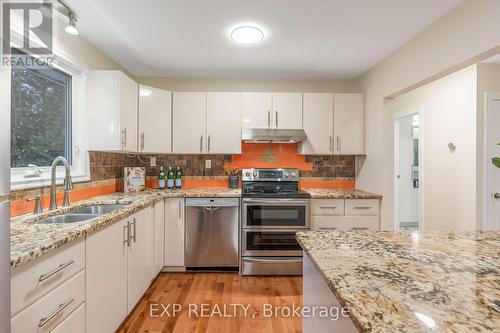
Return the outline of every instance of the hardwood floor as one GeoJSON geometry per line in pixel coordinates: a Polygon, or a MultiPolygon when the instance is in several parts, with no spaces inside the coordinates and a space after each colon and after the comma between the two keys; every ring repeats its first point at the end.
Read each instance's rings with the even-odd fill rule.
{"type": "Polygon", "coordinates": [[[270,316],[269,308],[263,308],[269,304],[275,309],[283,310],[276,307],[288,307],[291,311],[294,304],[296,308],[302,305],[302,277],[251,277],[230,273],[161,273],[152,285],[131,314],[125,321],[117,332],[123,333],[134,332],[164,333],[171,332],[207,332],[211,333],[256,332],[270,332],[277,333],[302,332],[302,319],[288,314],[286,309],[277,316],[270,316]],[[174,315],[174,304],[177,311],[174,315]]]}

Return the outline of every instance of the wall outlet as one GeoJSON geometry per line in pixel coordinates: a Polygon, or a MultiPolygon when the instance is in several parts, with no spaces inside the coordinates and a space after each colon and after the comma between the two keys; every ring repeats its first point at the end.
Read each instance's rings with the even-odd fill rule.
{"type": "Polygon", "coordinates": [[[155,167],[156,165],[156,159],[155,157],[151,157],[150,160],[150,165],[151,167],[155,167]]]}
{"type": "Polygon", "coordinates": [[[206,169],[210,169],[211,167],[211,160],[205,160],[205,167],[206,169]]]}

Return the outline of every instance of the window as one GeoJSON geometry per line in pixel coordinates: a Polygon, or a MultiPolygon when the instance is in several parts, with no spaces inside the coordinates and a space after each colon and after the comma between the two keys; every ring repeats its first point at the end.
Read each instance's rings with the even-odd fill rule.
{"type": "Polygon", "coordinates": [[[50,166],[55,157],[64,156],[71,165],[72,157],[72,130],[71,113],[72,108],[71,98],[72,80],[71,76],[57,69],[48,67],[41,69],[18,68],[11,71],[11,168],[28,167],[30,163],[39,166],[50,166]]]}

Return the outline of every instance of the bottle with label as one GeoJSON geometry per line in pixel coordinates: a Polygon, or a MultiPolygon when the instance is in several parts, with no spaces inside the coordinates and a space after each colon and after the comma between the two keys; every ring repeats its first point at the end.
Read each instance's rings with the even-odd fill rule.
{"type": "Polygon", "coordinates": [[[171,166],[169,168],[167,176],[167,188],[169,189],[173,189],[174,187],[174,173],[171,166]]]}
{"type": "Polygon", "coordinates": [[[165,176],[163,166],[160,167],[160,172],[158,176],[158,188],[161,189],[165,189],[165,176]]]}
{"type": "Polygon", "coordinates": [[[177,188],[181,188],[182,186],[182,173],[179,166],[177,166],[177,169],[175,175],[175,187],[177,188]]]}

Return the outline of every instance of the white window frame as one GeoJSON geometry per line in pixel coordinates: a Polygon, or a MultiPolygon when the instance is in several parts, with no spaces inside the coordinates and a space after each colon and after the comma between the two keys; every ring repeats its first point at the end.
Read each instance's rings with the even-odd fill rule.
{"type": "MultiPolygon", "coordinates": [[[[73,183],[86,181],[90,181],[90,167],[89,156],[86,144],[86,104],[87,68],[76,61],[70,56],[59,49],[53,48],[54,60],[52,67],[72,76],[72,81],[71,97],[72,105],[71,115],[72,129],[72,157],[71,174],[73,183]]],[[[11,168],[11,190],[16,190],[49,186],[51,183],[51,166],[40,167],[42,174],[37,177],[25,177],[30,170],[28,167],[16,168],[11,168]]],[[[56,184],[63,184],[65,172],[63,166],[59,165],[56,170],[56,184]]],[[[21,34],[15,31],[11,31],[11,38],[23,40],[21,34]]]]}

